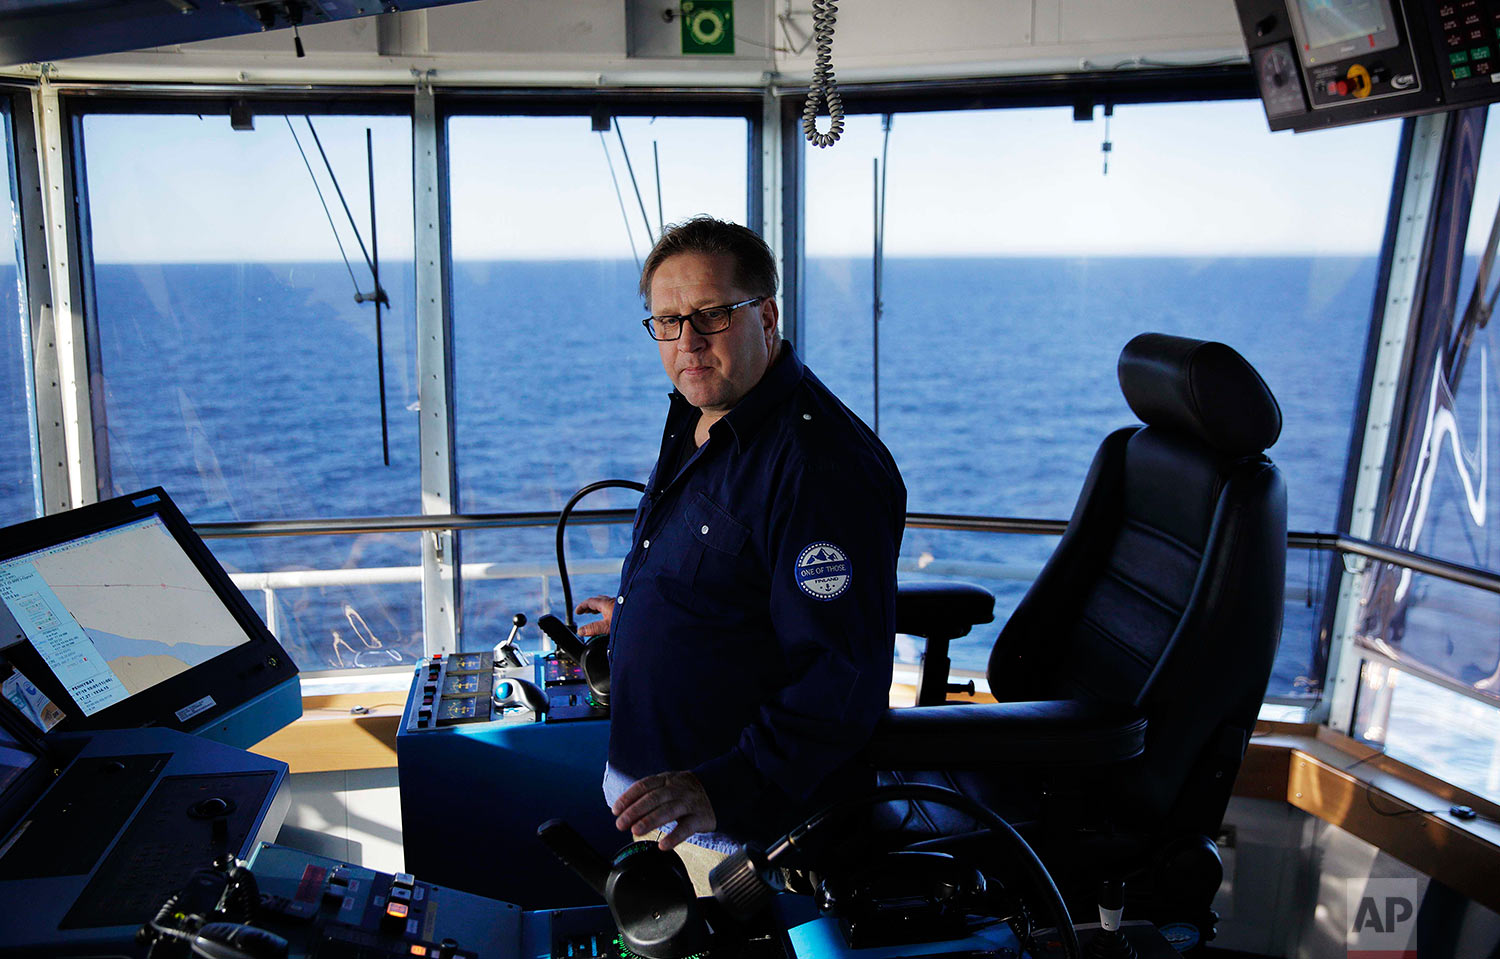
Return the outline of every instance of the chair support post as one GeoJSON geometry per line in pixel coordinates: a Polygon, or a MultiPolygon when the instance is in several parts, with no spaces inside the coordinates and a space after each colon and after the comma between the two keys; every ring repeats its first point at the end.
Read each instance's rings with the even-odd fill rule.
{"type": "Polygon", "coordinates": [[[926,637],[925,648],[918,665],[916,706],[940,705],[945,702],[948,690],[948,679],[951,663],[948,654],[950,640],[945,637],[926,637]]]}

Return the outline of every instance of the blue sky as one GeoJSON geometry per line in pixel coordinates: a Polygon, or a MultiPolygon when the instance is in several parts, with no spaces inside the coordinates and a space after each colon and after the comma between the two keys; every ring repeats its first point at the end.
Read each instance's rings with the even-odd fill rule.
{"type": "MultiPolygon", "coordinates": [[[[1102,173],[1104,119],[1075,123],[1070,108],[897,115],[890,140],[886,247],[887,255],[1188,255],[1369,254],[1377,249],[1385,215],[1400,124],[1388,121],[1308,134],[1270,133],[1258,102],[1119,106],[1108,126],[1113,147],[1107,176],[1102,173]]],[[[630,257],[648,246],[639,206],[655,226],[658,212],[653,144],[660,159],[663,213],[668,221],[700,212],[744,218],[746,124],[738,119],[626,118],[620,124],[642,196],[638,203],[614,131],[601,142],[585,117],[455,118],[451,126],[455,256],[461,259],[630,257]]],[[[232,132],[225,117],[100,116],[85,123],[95,255],[102,262],[338,259],[338,248],[285,120],[259,116],[254,133],[232,132]]],[[[869,255],[872,218],[872,159],[881,153],[878,117],[852,116],[843,140],[828,150],[809,149],[807,168],[808,246],[810,255],[869,255]]],[[[411,255],[410,125],[404,117],[327,117],[314,120],[362,232],[368,220],[364,130],[374,130],[382,257],[411,255]]],[[[294,121],[352,259],[359,254],[301,118],[294,121]]]]}

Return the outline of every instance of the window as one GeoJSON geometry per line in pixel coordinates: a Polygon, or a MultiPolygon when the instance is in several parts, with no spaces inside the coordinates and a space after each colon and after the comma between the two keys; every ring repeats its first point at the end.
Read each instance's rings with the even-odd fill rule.
{"type": "MultiPolygon", "coordinates": [[[[161,484],[194,522],[420,513],[414,346],[410,120],[403,116],[256,116],[253,131],[234,131],[225,115],[100,113],[82,116],[93,287],[90,308],[98,344],[96,447],[103,496],[161,484]],[[382,311],[385,395],[380,393],[373,279],[360,246],[373,250],[367,158],[373,155],[381,282],[390,302],[382,311]],[[382,402],[387,423],[389,466],[382,450],[382,402]]],[[[372,634],[403,663],[422,653],[418,536],[377,534],[357,537],[305,537],[209,540],[216,555],[239,579],[275,583],[260,609],[303,670],[362,664],[342,648],[362,649],[360,636],[372,634]],[[344,574],[344,568],[406,569],[397,585],[367,571],[344,574]]]]}
{"type": "MultiPolygon", "coordinates": [[[[1430,306],[1421,331],[1413,330],[1414,369],[1410,370],[1404,441],[1388,477],[1393,486],[1377,536],[1394,545],[1468,566],[1500,571],[1500,542],[1494,535],[1500,509],[1491,490],[1500,477],[1493,451],[1500,447],[1500,372],[1500,347],[1489,316],[1500,271],[1488,247],[1500,241],[1500,114],[1491,106],[1482,141],[1462,265],[1455,295],[1446,307],[1430,306]]],[[[1419,764],[1452,783],[1493,798],[1500,798],[1500,641],[1500,595],[1429,575],[1371,563],[1363,588],[1359,645],[1383,656],[1363,664],[1354,729],[1364,739],[1383,744],[1391,755],[1419,764]]],[[[1452,114],[1450,122],[1457,123],[1468,114],[1452,114]]]]}
{"type": "Polygon", "coordinates": [[[1358,737],[1384,746],[1387,754],[1456,786],[1500,802],[1500,723],[1494,706],[1381,663],[1366,662],[1362,669],[1355,728],[1358,737]]]}
{"type": "MultiPolygon", "coordinates": [[[[556,511],[578,489],[599,479],[620,478],[644,482],[655,459],[670,386],[652,342],[637,321],[645,314],[637,290],[639,267],[662,225],[703,213],[745,222],[749,123],[745,117],[613,117],[608,131],[594,131],[588,115],[573,116],[453,116],[448,122],[452,209],[455,441],[460,504],[463,512],[556,511]]],[[[507,635],[512,614],[562,613],[551,529],[469,531],[463,534],[465,647],[486,648],[507,635]]],[[[579,526],[570,533],[568,557],[575,599],[615,591],[620,560],[628,548],[628,526],[579,526]]],[[[638,494],[608,489],[580,503],[579,509],[635,508],[638,494]]]]}
{"type": "Polygon", "coordinates": [[[4,198],[8,215],[0,219],[0,249],[14,252],[11,258],[0,257],[0,527],[38,516],[38,463],[36,459],[36,435],[29,342],[29,318],[21,291],[20,273],[21,253],[16,227],[20,220],[16,194],[10,111],[0,105],[0,131],[5,142],[4,198]]]}
{"type": "MultiPolygon", "coordinates": [[[[1291,528],[1334,528],[1400,126],[1389,121],[1298,137],[1269,133],[1258,102],[1118,105],[1109,121],[1075,122],[1071,107],[895,114],[887,146],[879,115],[852,116],[836,149],[807,151],[807,317],[799,346],[809,365],[867,422],[875,422],[905,475],[913,511],[1067,518],[1096,447],[1110,429],[1135,422],[1116,385],[1116,358],[1130,336],[1149,330],[1222,340],[1239,350],[1265,377],[1282,406],[1286,427],[1270,454],[1287,476],[1291,528]],[[878,347],[872,334],[872,252],[878,159],[886,154],[883,301],[878,347]]],[[[913,531],[904,543],[903,568],[913,575],[936,562],[995,563],[999,618],[1018,601],[1051,543],[1018,548],[1009,536],[995,558],[913,531]]],[[[1289,695],[1306,687],[1319,611],[1306,601],[1308,585],[1320,589],[1321,557],[1310,572],[1301,553],[1291,554],[1284,643],[1270,693],[1289,695]]],[[[988,629],[954,645],[955,664],[982,670],[994,632],[988,629]]]]}

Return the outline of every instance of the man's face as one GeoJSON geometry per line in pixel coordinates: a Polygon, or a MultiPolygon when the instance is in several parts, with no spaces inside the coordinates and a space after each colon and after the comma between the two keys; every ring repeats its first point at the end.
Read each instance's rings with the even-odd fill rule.
{"type": "MultiPolygon", "coordinates": [[[[728,330],[707,336],[699,334],[685,321],[679,340],[658,342],[663,366],[675,387],[694,406],[711,415],[723,416],[762,378],[772,359],[776,335],[777,309],[773,298],[734,311],[728,330]]],[[[659,265],[650,282],[650,309],[654,315],[686,315],[702,308],[732,304],[754,296],[757,292],[740,289],[734,282],[734,262],[731,257],[688,252],[669,257],[659,265]]]]}

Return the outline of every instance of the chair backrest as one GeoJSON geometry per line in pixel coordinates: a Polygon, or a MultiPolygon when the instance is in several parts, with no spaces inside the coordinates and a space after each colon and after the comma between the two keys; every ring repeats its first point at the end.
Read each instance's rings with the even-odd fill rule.
{"type": "Polygon", "coordinates": [[[988,664],[990,685],[1000,699],[1079,698],[1135,706],[1148,718],[1146,752],[1111,786],[1122,817],[1211,832],[1218,826],[1268,679],[1282,623],[1286,548],[1286,495],[1281,475],[1262,451],[1274,443],[1281,429],[1280,409],[1261,377],[1239,354],[1224,344],[1146,333],[1127,343],[1119,362],[1119,380],[1127,402],[1146,425],[1118,430],[1102,442],[1060,545],[1000,634],[988,664]]]}

